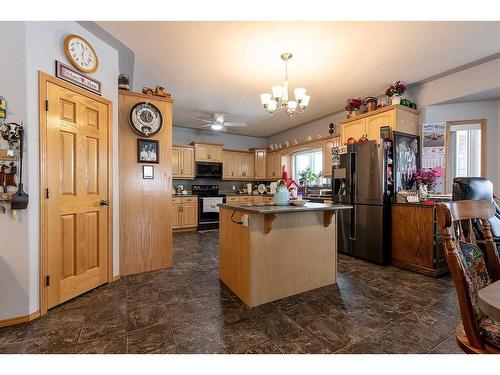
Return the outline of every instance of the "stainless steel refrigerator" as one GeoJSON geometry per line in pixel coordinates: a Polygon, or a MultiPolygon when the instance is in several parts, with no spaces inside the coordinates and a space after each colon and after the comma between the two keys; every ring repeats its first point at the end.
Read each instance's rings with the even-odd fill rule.
{"type": "Polygon", "coordinates": [[[353,205],[353,210],[339,210],[338,239],[338,248],[340,252],[372,262],[383,264],[390,262],[391,246],[391,215],[390,208],[393,192],[393,167],[392,140],[378,140],[358,143],[340,147],[334,150],[332,161],[333,166],[332,177],[332,198],[334,202],[347,203],[353,205]]]}

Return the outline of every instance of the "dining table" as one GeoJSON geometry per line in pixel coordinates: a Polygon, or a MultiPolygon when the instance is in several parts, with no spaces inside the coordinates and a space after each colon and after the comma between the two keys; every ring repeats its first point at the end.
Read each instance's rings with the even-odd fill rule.
{"type": "Polygon", "coordinates": [[[478,305],[480,310],[490,318],[500,323],[500,280],[495,281],[497,282],[492,283],[484,288],[479,290],[478,295],[478,305]]]}

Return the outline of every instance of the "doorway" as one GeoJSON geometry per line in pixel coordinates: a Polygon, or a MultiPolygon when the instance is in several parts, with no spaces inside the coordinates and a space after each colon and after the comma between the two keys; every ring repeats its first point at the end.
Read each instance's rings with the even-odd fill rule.
{"type": "Polygon", "coordinates": [[[40,126],[40,284],[40,313],[44,314],[49,309],[112,280],[112,206],[110,200],[112,196],[112,102],[69,84],[59,79],[39,72],[40,126]]]}

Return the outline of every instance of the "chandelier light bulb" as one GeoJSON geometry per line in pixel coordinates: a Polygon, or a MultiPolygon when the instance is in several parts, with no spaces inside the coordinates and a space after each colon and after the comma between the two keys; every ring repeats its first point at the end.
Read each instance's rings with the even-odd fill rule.
{"type": "Polygon", "coordinates": [[[306,107],[307,107],[309,103],[310,97],[309,95],[304,95],[301,102],[301,106],[305,108],[306,107]]]}
{"type": "Polygon", "coordinates": [[[297,102],[293,100],[289,101],[288,102],[288,107],[290,111],[291,109],[292,113],[293,111],[294,113],[297,108],[297,102]]]}
{"type": "Polygon", "coordinates": [[[284,89],[283,86],[273,86],[272,88],[273,96],[275,100],[281,100],[281,97],[282,99],[284,89]]]}
{"type": "Polygon", "coordinates": [[[261,94],[260,97],[262,105],[267,106],[269,102],[271,99],[271,94],[267,93],[263,93],[265,94],[261,94]]]}
{"type": "Polygon", "coordinates": [[[301,101],[302,101],[305,95],[307,90],[304,88],[298,88],[294,89],[294,94],[296,101],[300,102],[301,101]]]}
{"type": "Polygon", "coordinates": [[[277,107],[277,104],[276,100],[273,99],[268,102],[268,110],[272,112],[273,111],[275,111],[277,107]]]}

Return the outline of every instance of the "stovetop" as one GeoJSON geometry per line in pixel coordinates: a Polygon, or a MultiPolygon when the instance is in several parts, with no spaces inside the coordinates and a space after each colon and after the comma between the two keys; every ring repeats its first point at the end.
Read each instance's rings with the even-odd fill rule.
{"type": "Polygon", "coordinates": [[[219,187],[218,185],[192,185],[192,193],[201,196],[222,197],[226,196],[222,194],[221,193],[220,195],[218,191],[219,187]]]}

